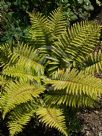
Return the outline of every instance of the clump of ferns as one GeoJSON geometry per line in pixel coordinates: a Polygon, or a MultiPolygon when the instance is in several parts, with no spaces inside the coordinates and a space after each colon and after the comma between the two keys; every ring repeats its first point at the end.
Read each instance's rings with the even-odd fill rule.
{"type": "Polygon", "coordinates": [[[67,120],[66,119],[68,113],[63,111],[68,107],[74,108],[85,107],[93,107],[98,99],[102,93],[102,83],[101,79],[98,79],[93,75],[102,71],[102,52],[101,48],[98,52],[94,52],[94,50],[99,41],[100,36],[101,26],[92,21],[86,21],[79,23],[74,24],[71,28],[66,28],[66,22],[63,13],[60,8],[51,13],[48,17],[43,16],[39,13],[30,14],[31,22],[31,27],[29,30],[29,36],[32,40],[32,46],[27,45],[18,43],[18,45],[10,49],[9,45],[5,45],[0,47],[0,51],[3,55],[1,54],[0,63],[3,68],[1,72],[0,80],[1,92],[0,105],[2,112],[2,117],[5,118],[9,115],[8,127],[11,136],[17,135],[30,120],[35,114],[38,117],[39,121],[49,127],[56,129],[64,135],[68,136],[67,120]]]}

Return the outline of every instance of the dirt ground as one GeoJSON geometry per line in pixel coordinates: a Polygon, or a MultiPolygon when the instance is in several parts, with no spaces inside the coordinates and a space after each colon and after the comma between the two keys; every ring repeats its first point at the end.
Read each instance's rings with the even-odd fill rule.
{"type": "Polygon", "coordinates": [[[83,135],[84,136],[102,136],[102,103],[99,104],[101,104],[100,107],[100,108],[93,110],[89,110],[83,111],[85,112],[80,114],[80,118],[83,129],[81,131],[83,135]]]}

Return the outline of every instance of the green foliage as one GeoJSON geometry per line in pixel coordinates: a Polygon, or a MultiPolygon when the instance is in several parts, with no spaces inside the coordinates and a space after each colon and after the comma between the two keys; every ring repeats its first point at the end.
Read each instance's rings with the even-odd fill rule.
{"type": "Polygon", "coordinates": [[[55,10],[51,13],[50,14],[48,18],[48,25],[47,23],[48,27],[48,28],[50,32],[52,37],[54,37],[54,39],[58,38],[62,32],[63,33],[65,30],[66,32],[66,24],[67,26],[65,19],[66,19],[62,12],[61,8],[57,8],[59,9],[55,10]]]}
{"type": "Polygon", "coordinates": [[[87,21],[85,22],[77,23],[72,26],[70,30],[69,28],[66,33],[65,31],[58,39],[58,41],[55,41],[53,46],[52,47],[52,51],[53,55],[48,59],[52,60],[49,64],[52,66],[49,69],[49,71],[51,71],[53,67],[53,70],[60,67],[60,68],[64,68],[71,67],[78,68],[82,69],[82,66],[81,66],[87,55],[89,55],[94,49],[98,42],[98,40],[100,36],[100,26],[93,22],[87,22],[87,21]]]}
{"type": "Polygon", "coordinates": [[[63,8],[63,12],[66,17],[68,25],[72,22],[78,20],[86,19],[91,15],[92,11],[94,12],[98,8],[102,6],[101,1],[99,0],[46,0],[48,1],[44,0],[17,0],[13,1],[7,0],[1,0],[0,3],[0,25],[0,42],[3,43],[7,42],[8,43],[13,44],[18,41],[22,41],[26,42],[25,36],[26,30],[29,26],[30,25],[28,13],[26,12],[31,12],[38,11],[46,16],[48,16],[50,12],[57,8],[57,7],[61,7],[63,8]]]}
{"type": "Polygon", "coordinates": [[[33,39],[33,41],[35,45],[35,47],[40,47],[46,45],[48,41],[49,35],[48,31],[47,30],[47,20],[44,15],[43,17],[42,14],[38,13],[33,13],[33,15],[30,14],[31,21],[32,25],[29,31],[29,36],[26,37],[29,37],[32,41],[33,39]]]}
{"type": "Polygon", "coordinates": [[[97,100],[97,96],[100,96],[102,92],[101,90],[102,86],[102,83],[100,79],[97,79],[90,75],[86,74],[83,72],[79,72],[74,69],[72,70],[66,69],[66,71],[62,70],[58,70],[52,77],[52,79],[48,79],[44,82],[47,84],[50,84],[52,86],[53,90],[51,90],[48,92],[48,96],[45,98],[47,103],[58,104],[56,105],[65,104],[67,106],[78,107],[83,106],[92,106],[95,99],[96,100],[97,100]]]}
{"type": "Polygon", "coordinates": [[[47,126],[56,128],[58,130],[64,134],[65,136],[69,136],[68,135],[66,131],[65,119],[63,115],[63,113],[60,109],[54,108],[47,108],[39,107],[37,111],[37,115],[40,117],[38,117],[40,121],[46,124],[47,126]]]}
{"type": "Polygon", "coordinates": [[[47,19],[44,15],[43,17],[42,14],[36,13],[34,14],[33,12],[32,16],[30,13],[30,15],[32,26],[31,25],[30,29],[28,29],[28,33],[27,38],[28,36],[30,40],[31,38],[30,42],[31,40],[34,46],[35,47],[37,48],[45,46],[51,46],[52,42],[53,41],[59,37],[60,33],[62,33],[66,31],[66,24],[65,17],[62,13],[61,8],[58,8],[58,9],[52,12],[48,17],[47,19]]]}
{"type": "Polygon", "coordinates": [[[100,6],[101,6],[102,2],[101,4],[101,0],[91,0],[93,1],[89,0],[59,0],[58,5],[62,5],[64,13],[68,19],[69,21],[73,21],[78,20],[87,19],[89,16],[90,18],[91,12],[95,10],[95,5],[100,6]]]}
{"type": "Polygon", "coordinates": [[[96,52],[90,54],[85,61],[85,68],[86,66],[85,71],[86,72],[92,74],[96,73],[100,73],[101,72],[102,62],[102,50],[97,51],[99,52],[94,51],[96,52]]]}
{"type": "Polygon", "coordinates": [[[35,83],[35,85],[33,84],[28,83],[21,81],[22,82],[18,82],[14,83],[15,82],[8,83],[8,84],[5,88],[6,92],[5,93],[2,97],[2,102],[4,113],[3,111],[3,116],[6,116],[4,115],[16,106],[14,105],[18,105],[20,104],[28,101],[33,99],[33,97],[37,98],[39,95],[39,94],[43,93],[45,89],[44,88],[44,87],[39,84],[35,83]]]}
{"type": "Polygon", "coordinates": [[[52,2],[48,1],[46,3],[46,0],[42,1],[43,0],[22,0],[24,1],[20,0],[11,1],[9,0],[1,0],[0,3],[0,34],[0,42],[2,43],[6,42],[12,44],[13,44],[18,41],[25,41],[25,32],[26,28],[30,25],[29,18],[27,12],[31,12],[36,11],[42,12],[43,14],[48,15],[49,12],[53,10],[57,5],[55,1],[54,3],[54,0],[50,1],[52,2]]]}
{"type": "Polygon", "coordinates": [[[31,27],[28,34],[33,42],[33,46],[19,43],[13,47],[8,45],[2,46],[0,48],[1,55],[0,62],[2,70],[1,71],[0,81],[1,89],[0,107],[2,111],[2,118],[9,118],[7,123],[11,136],[17,135],[30,120],[33,117],[38,117],[39,121],[49,127],[56,129],[64,135],[67,136],[69,131],[67,127],[70,122],[66,122],[66,115],[69,113],[63,113],[67,107],[85,107],[89,106],[93,107],[99,99],[102,93],[102,81],[93,76],[93,73],[97,72],[102,71],[101,62],[101,50],[97,53],[93,53],[100,37],[101,27],[94,22],[89,21],[74,24],[72,27],[67,29],[65,18],[60,8],[54,11],[47,17],[43,16],[39,13],[30,14],[32,26],[31,27]]]}
{"type": "Polygon", "coordinates": [[[70,21],[73,21],[79,19],[84,19],[90,16],[90,11],[93,11],[94,9],[94,8],[91,3],[90,0],[60,0],[60,2],[63,6],[65,15],[69,18],[70,21]]]}
{"type": "Polygon", "coordinates": [[[9,117],[9,123],[8,123],[10,134],[12,136],[16,135],[20,132],[22,131],[23,127],[23,125],[26,125],[28,123],[35,112],[35,108],[34,110],[35,106],[36,105],[32,102],[28,103],[30,102],[28,102],[23,104],[21,105],[20,105],[16,108],[11,113],[9,117]]]}
{"type": "MultiPolygon", "coordinates": [[[[2,97],[0,100],[0,107],[2,108],[3,114],[3,119],[9,112],[10,114],[10,119],[8,123],[10,134],[12,136],[22,131],[23,125],[27,124],[28,122],[34,114],[35,113],[40,117],[40,115],[38,111],[40,110],[39,106],[45,106],[45,105],[40,97],[41,97],[45,90],[44,83],[42,86],[42,79],[44,79],[45,78],[43,70],[44,70],[42,64],[42,56],[40,59],[40,53],[39,56],[37,50],[30,47],[29,46],[29,49],[27,45],[20,44],[22,45],[13,48],[13,51],[9,60],[9,61],[8,65],[4,65],[4,67],[2,73],[2,74],[8,81],[5,86],[2,86],[3,92],[2,97]],[[21,105],[24,104],[23,107],[24,107],[22,111],[21,105]],[[36,110],[33,109],[37,108],[36,109],[36,110]],[[33,102],[33,107],[32,105],[33,102]]],[[[46,120],[45,123],[46,125],[50,124],[49,126],[57,128],[58,130],[67,135],[67,132],[65,132],[65,122],[63,122],[64,117],[62,115],[60,110],[59,110],[55,111],[59,114],[53,118],[54,114],[53,110],[56,110],[52,109],[51,111],[49,111],[51,116],[50,119],[51,122],[55,122],[56,123],[52,124],[49,121],[49,124],[46,120]],[[60,119],[60,125],[59,122],[54,121],[58,118],[59,121],[60,119]]],[[[48,107],[46,105],[45,111],[49,110],[48,107]]],[[[3,79],[3,78],[1,75],[1,83],[3,79]]],[[[42,119],[43,122],[44,118],[44,116],[42,119]]]]}
{"type": "Polygon", "coordinates": [[[21,18],[19,14],[17,14],[17,12],[13,9],[10,7],[14,6],[13,3],[12,3],[9,1],[1,0],[0,3],[0,11],[1,9],[0,13],[1,11],[0,20],[1,20],[0,23],[0,42],[2,43],[6,42],[12,44],[16,41],[17,43],[18,39],[19,41],[21,37],[22,39],[24,34],[23,30],[24,28],[23,29],[21,22],[21,18]]]}

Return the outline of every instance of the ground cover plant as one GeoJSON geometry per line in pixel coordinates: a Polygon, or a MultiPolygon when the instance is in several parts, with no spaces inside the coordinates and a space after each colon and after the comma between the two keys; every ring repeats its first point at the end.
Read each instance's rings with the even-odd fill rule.
{"type": "Polygon", "coordinates": [[[101,79],[97,79],[93,74],[98,73],[102,70],[102,52],[101,48],[97,51],[95,51],[96,45],[100,44],[100,38],[101,26],[96,23],[92,21],[84,21],[80,23],[75,23],[71,28],[67,27],[65,17],[60,7],[54,11],[47,17],[38,12],[31,14],[29,12],[30,19],[32,24],[28,31],[28,41],[32,41],[30,45],[25,44],[18,42],[14,46],[7,44],[0,46],[0,50],[1,58],[0,56],[1,71],[0,80],[1,92],[0,105],[0,109],[2,114],[2,118],[6,120],[6,123],[9,129],[9,135],[11,136],[18,135],[28,123],[32,117],[37,117],[39,121],[44,124],[48,127],[54,128],[59,131],[62,135],[68,136],[70,132],[69,133],[68,123],[66,118],[68,115],[67,110],[70,106],[71,109],[77,108],[89,107],[93,107],[98,104],[99,99],[102,93],[102,83],[101,79]]]}

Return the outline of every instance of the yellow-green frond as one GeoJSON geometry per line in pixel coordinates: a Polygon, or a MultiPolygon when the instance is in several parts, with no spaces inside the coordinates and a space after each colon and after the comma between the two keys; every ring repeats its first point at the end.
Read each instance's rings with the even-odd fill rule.
{"type": "MultiPolygon", "coordinates": [[[[76,105],[74,103],[75,106],[78,105],[78,98],[82,98],[82,100],[80,101],[87,101],[87,97],[94,100],[98,99],[98,96],[101,96],[102,92],[102,85],[101,80],[94,77],[90,75],[86,74],[83,73],[85,72],[79,72],[74,69],[70,71],[68,68],[66,71],[62,70],[60,70],[54,74],[52,79],[45,80],[46,85],[47,84],[51,84],[52,86],[51,94],[54,95],[51,98],[55,95],[55,103],[61,104],[62,103],[68,105],[66,104],[70,105],[74,105],[70,102],[72,102],[74,101],[70,100],[72,99],[77,99],[74,102],[75,103],[77,101],[76,105]],[[58,94],[58,98],[57,96],[58,94]]],[[[48,93],[50,94],[50,90],[48,93]]]]}
{"type": "Polygon", "coordinates": [[[35,13],[31,14],[28,15],[30,15],[31,27],[29,30],[29,39],[30,37],[33,42],[34,42],[35,48],[38,47],[40,47],[48,44],[49,42],[49,32],[47,27],[48,23],[47,18],[43,15],[40,13],[35,13]]]}
{"type": "Polygon", "coordinates": [[[28,82],[28,83],[24,81],[19,82],[15,81],[17,82],[10,82],[5,88],[6,92],[4,94],[1,99],[2,99],[2,102],[4,106],[3,107],[3,116],[17,105],[20,105],[22,103],[26,103],[24,102],[30,101],[34,98],[32,97],[39,97],[40,94],[44,92],[45,89],[44,86],[41,85],[36,83],[36,82],[33,84],[32,84],[28,82]]]}
{"type": "Polygon", "coordinates": [[[51,13],[50,14],[48,17],[48,28],[52,35],[52,38],[56,39],[57,38],[64,32],[66,31],[66,22],[65,17],[61,9],[62,8],[59,8],[55,10],[51,13]]]}
{"type": "Polygon", "coordinates": [[[8,123],[6,124],[8,124],[10,136],[12,136],[16,135],[20,132],[21,132],[25,125],[27,125],[34,113],[35,113],[34,104],[30,103],[24,103],[26,104],[21,104],[21,105],[16,107],[10,114],[8,123]]]}
{"type": "Polygon", "coordinates": [[[100,35],[100,33],[101,27],[94,22],[87,21],[83,22],[74,24],[71,28],[68,29],[68,32],[65,33],[61,35],[58,39],[58,41],[55,41],[53,46],[52,49],[52,56],[50,56],[56,60],[51,60],[52,64],[51,67],[55,67],[57,62],[58,64],[59,62],[59,66],[57,63],[57,67],[62,68],[66,68],[70,65],[73,65],[75,67],[84,61],[87,55],[88,55],[94,50],[96,45],[97,45],[100,35]]]}
{"type": "Polygon", "coordinates": [[[25,65],[19,64],[18,63],[14,66],[8,67],[3,70],[2,74],[6,76],[18,78],[18,79],[28,81],[34,81],[34,80],[38,82],[40,82],[40,81],[42,77],[42,75],[39,75],[39,77],[35,70],[28,66],[23,66],[25,65]]]}
{"type": "Polygon", "coordinates": [[[39,120],[45,124],[46,126],[50,127],[55,128],[66,136],[68,136],[67,132],[66,131],[65,119],[63,115],[63,113],[60,109],[54,108],[49,108],[45,107],[47,108],[41,107],[39,107],[36,113],[38,116],[39,120]]]}
{"type": "Polygon", "coordinates": [[[44,73],[44,68],[42,64],[44,63],[45,56],[43,54],[43,57],[40,53],[39,55],[39,50],[36,49],[36,50],[33,48],[27,45],[19,44],[21,45],[17,45],[19,46],[13,48],[13,52],[10,59],[8,66],[12,64],[13,63],[14,63],[13,66],[16,62],[16,64],[19,63],[17,64],[23,66],[21,67],[25,67],[27,68],[28,66],[28,70],[31,69],[33,69],[31,70],[37,72],[38,75],[40,75],[44,73]]]}
{"type": "Polygon", "coordinates": [[[56,104],[58,105],[65,104],[64,106],[66,105],[72,107],[79,107],[77,108],[82,107],[94,107],[96,103],[97,100],[98,102],[98,98],[95,96],[91,97],[87,95],[83,94],[80,95],[80,94],[75,95],[77,94],[72,95],[74,94],[67,94],[66,91],[60,91],[60,90],[56,92],[55,91],[51,91],[47,94],[45,98],[45,102],[49,105],[56,105],[56,104]]]}

